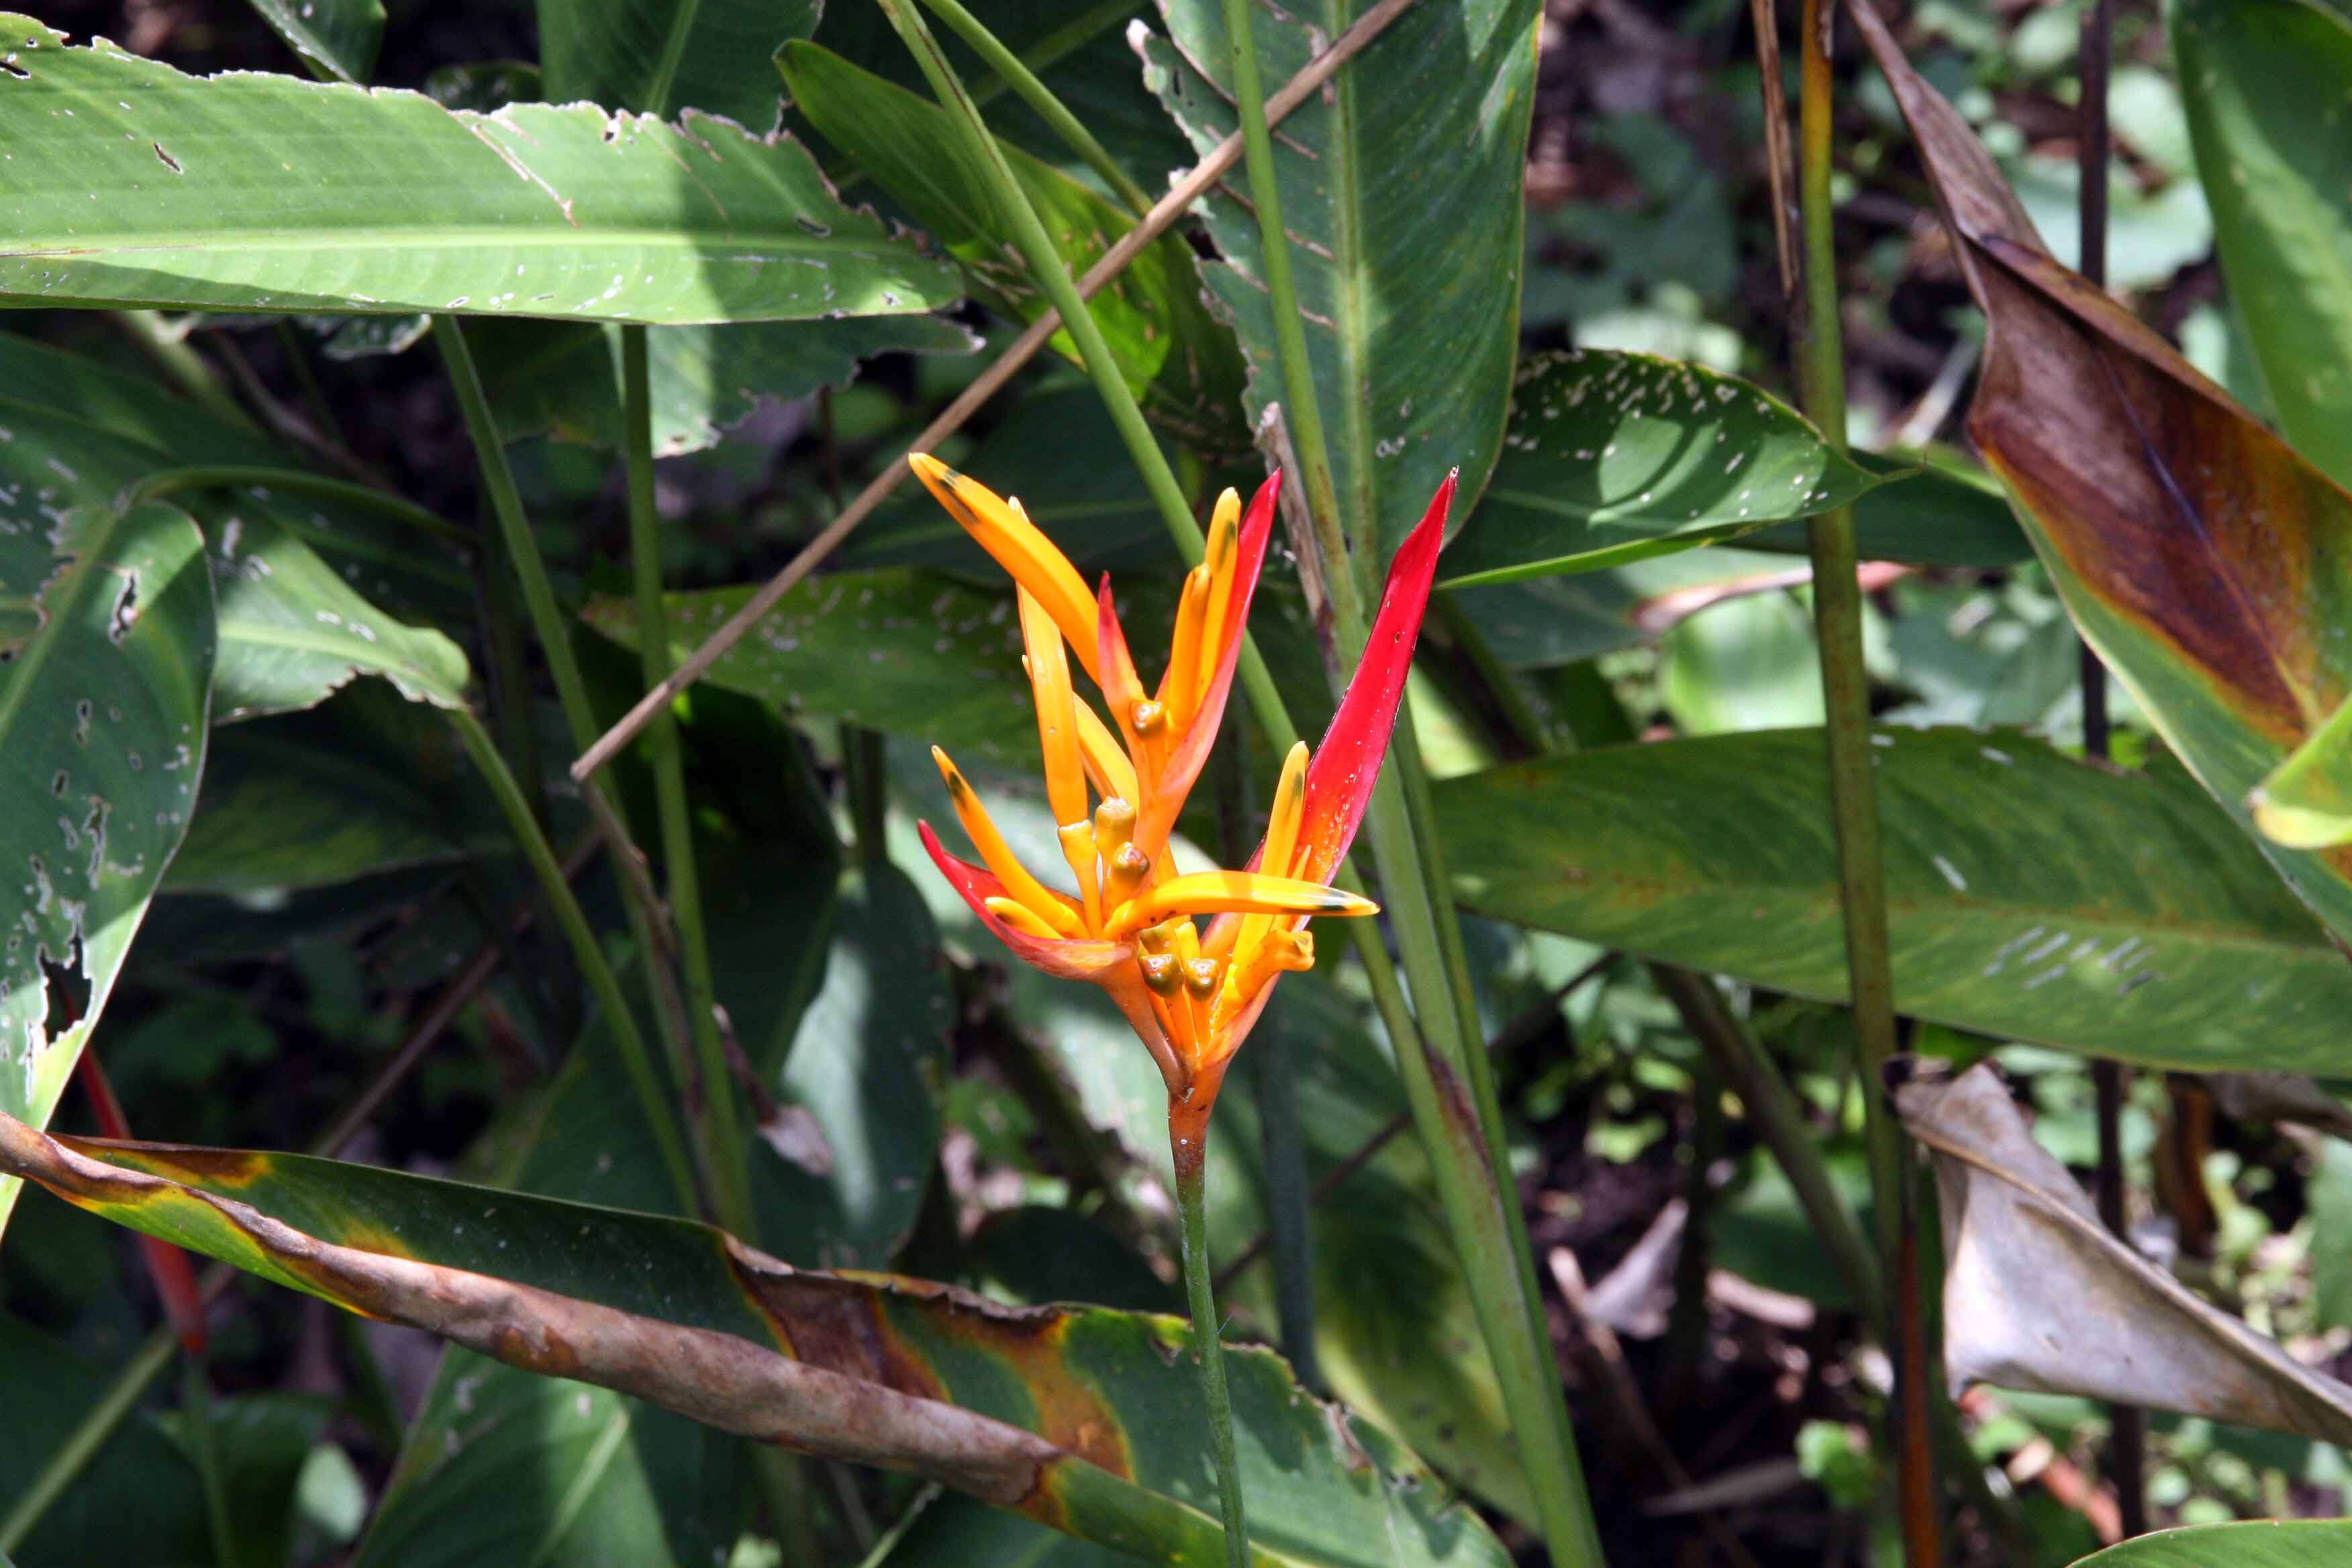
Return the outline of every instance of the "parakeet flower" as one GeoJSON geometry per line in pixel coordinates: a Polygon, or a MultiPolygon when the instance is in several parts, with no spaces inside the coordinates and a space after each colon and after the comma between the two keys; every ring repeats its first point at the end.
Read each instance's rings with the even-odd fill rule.
{"type": "Polygon", "coordinates": [[[1454,483],[1450,477],[1394,559],[1364,658],[1319,748],[1295,745],[1281,768],[1265,838],[1245,868],[1185,872],[1176,868],[1169,841],[1186,796],[1206,761],[1231,690],[1247,614],[1273,525],[1281,476],[1269,477],[1245,510],[1229,489],[1214,507],[1203,562],[1184,578],[1167,664],[1156,687],[1145,690],[1105,578],[1095,594],[1019,506],[923,454],[909,461],[936,499],[1014,580],[1050,805],[1074,893],[1049,887],[1018,861],[964,776],[940,749],[932,752],[980,865],[949,855],[926,822],[920,834],[939,868],[992,932],[1025,962],[1053,975],[1093,982],[1111,995],[1155,1059],[1169,1088],[1171,1123],[1199,1134],[1229,1063],[1283,972],[1312,967],[1311,916],[1373,914],[1373,902],[1329,885],[1364,814],[1395,722],[1454,483]],[[1097,692],[1108,721],[1074,685],[1071,655],[1097,692]]]}

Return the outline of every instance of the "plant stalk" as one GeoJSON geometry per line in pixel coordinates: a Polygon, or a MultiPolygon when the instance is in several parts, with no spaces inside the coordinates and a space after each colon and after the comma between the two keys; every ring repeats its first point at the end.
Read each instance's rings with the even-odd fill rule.
{"type": "MultiPolygon", "coordinates": [[[[756,1240],[743,1135],[717,1017],[717,997],[698,890],[698,879],[678,731],[674,714],[666,710],[647,728],[644,739],[656,780],[667,906],[677,933],[699,1093],[688,1096],[688,1115],[694,1121],[721,1226],[748,1240],[756,1240]]],[[[619,327],[623,420],[625,432],[629,532],[642,671],[647,686],[656,685],[670,673],[660,557],[659,521],[656,500],[646,335],[641,326],[619,327]]]]}
{"type": "MultiPolygon", "coordinates": [[[[1919,1311],[1909,1172],[1897,1126],[1885,1101],[1883,1072],[1897,1044],[1878,814],[1874,790],[1853,512],[1849,505],[1812,518],[1809,526],[1817,635],[1822,672],[1832,804],[1839,854],[1841,901],[1873,1179],[1879,1260],[1894,1312],[1885,1338],[1894,1362],[1897,1494],[1906,1554],[1911,1568],[1942,1563],[1941,1527],[1930,1433],[1925,1326],[1919,1311]]],[[[1846,408],[1832,203],[1832,79],[1829,47],[1832,0],[1804,0],[1801,37],[1800,203],[1803,239],[1805,304],[1798,370],[1804,410],[1834,450],[1846,450],[1846,408]]]]}
{"type": "Polygon", "coordinates": [[[1071,152],[1087,164],[1132,214],[1139,216],[1150,210],[1152,199],[1129,177],[1073,112],[1046,87],[1015,52],[1001,43],[982,21],[957,0],[922,0],[924,4],[953,30],[1021,100],[1037,114],[1071,152]]]}
{"type": "Polygon", "coordinates": [[[0,1522],[0,1554],[19,1551],[40,1520],[79,1476],[178,1351],[177,1341],[167,1329],[152,1332],[133,1359],[60,1447],[0,1522]]]}
{"type": "Polygon", "coordinates": [[[660,1157],[686,1213],[699,1212],[699,1192],[667,1099],[634,1015],[553,851],[531,815],[528,802],[483,724],[468,709],[450,710],[449,718],[467,752],[493,793],[556,916],[557,922],[605,1017],[606,1026],[645,1112],[660,1157]]]}
{"type": "Polygon", "coordinates": [[[1205,1117],[1183,1117],[1171,1103],[1171,1133],[1181,1237],[1182,1265],[1213,1439],[1228,1568],[1249,1568],[1250,1556],[1221,1336],[1221,1323],[1214,1303],[1205,1210],[1205,1117]]]}

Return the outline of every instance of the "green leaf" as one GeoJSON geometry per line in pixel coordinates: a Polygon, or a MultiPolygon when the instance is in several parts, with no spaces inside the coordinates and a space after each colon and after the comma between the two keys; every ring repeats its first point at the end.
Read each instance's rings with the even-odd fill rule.
{"type": "Polygon", "coordinates": [[[2217,220],[2215,237],[2231,294],[2284,436],[2305,456],[2341,484],[2352,485],[2352,159],[2340,137],[2313,131],[2336,123],[2352,84],[2352,24],[2320,6],[2295,0],[2187,0],[2175,12],[2170,32],[2197,165],[2217,220]]]}
{"type": "Polygon", "coordinates": [[[488,115],[448,112],[425,97],[247,74],[196,79],[102,43],[78,48],[31,17],[3,16],[0,28],[23,42],[0,89],[0,197],[9,205],[13,238],[0,267],[0,293],[33,302],[301,312],[404,313],[423,310],[671,324],[931,310],[958,296],[953,272],[834,198],[804,150],[690,110],[677,126],[585,105],[519,104],[488,115]]]}
{"type": "Polygon", "coordinates": [[[243,724],[221,731],[213,740],[197,814],[163,883],[165,894],[217,894],[274,906],[291,894],[394,870],[512,854],[514,841],[494,816],[468,821],[464,811],[452,811],[452,779],[432,776],[404,746],[363,736],[365,723],[340,700],[319,711],[243,724]]]}
{"type": "MultiPolygon", "coordinates": [[[[656,329],[646,335],[655,456],[669,457],[707,448],[751,415],[764,400],[791,401],[826,387],[840,389],[854,381],[860,361],[885,353],[968,354],[978,343],[969,331],[938,315],[895,315],[819,321],[656,329]]],[[[502,436],[510,440],[541,433],[608,448],[623,444],[611,344],[599,329],[562,323],[494,321],[469,328],[467,337],[479,360],[502,436]]]]}
{"type": "Polygon", "coordinates": [[[1448,549],[1441,570],[1452,587],[1591,570],[1738,537],[1776,521],[1836,508],[1902,472],[1876,475],[1829,447],[1801,415],[1752,384],[1700,366],[1643,354],[1575,349],[1528,358],[1517,370],[1502,455],[1470,521],[1448,549]]]}
{"type": "MultiPolygon", "coordinates": [[[[207,1413],[208,1435],[222,1467],[229,1547],[238,1563],[284,1563],[293,1537],[295,1488],[304,1462],[336,1413],[335,1402],[321,1395],[278,1393],[215,1400],[207,1413]]],[[[194,1464],[195,1453],[185,1411],[165,1417],[164,1426],[194,1464]]]]}
{"type": "Polygon", "coordinates": [[[563,1564],[568,1568],[702,1568],[724,1558],[749,1521],[746,1453],[740,1441],[604,1388],[522,1372],[466,1351],[449,1351],[352,1560],[353,1568],[457,1568],[484,1563],[563,1564]]]}
{"type": "Polygon", "coordinates": [[[363,86],[373,75],[386,19],[381,0],[249,0],[255,9],[268,24],[318,75],[363,86]]]}
{"type": "MultiPolygon", "coordinates": [[[[1914,468],[1884,455],[1855,453],[1853,460],[1882,480],[1909,474],[1902,484],[1877,483],[1854,501],[1857,546],[1861,559],[1918,565],[1998,569],[2012,567],[2032,559],[2032,548],[2000,488],[1973,459],[1941,447],[1916,454],[1920,466],[1914,468]]],[[[1743,538],[1745,548],[1802,554],[1809,552],[1808,524],[1794,519],[1743,538]]]]}
{"type": "MultiPolygon", "coordinates": [[[[794,105],[831,142],[853,157],[961,263],[974,293],[993,310],[1026,323],[1045,314],[1052,305],[1011,248],[1010,234],[988,196],[990,178],[938,104],[874,76],[815,44],[793,43],[779,58],[794,105]]],[[[1164,234],[1138,256],[1120,278],[1090,302],[1090,310],[1143,411],[1156,422],[1210,452],[1246,450],[1248,438],[1237,417],[1243,370],[1231,335],[1202,303],[1191,250],[1181,237],[1164,234]]],[[[1014,147],[1004,146],[1005,157],[1073,276],[1080,275],[1135,226],[1135,217],[1075,179],[1014,147]]],[[[1076,363],[1076,346],[1064,330],[1049,340],[1055,351],[1076,363]]]]}
{"type": "Polygon", "coordinates": [[[723,116],[761,135],[778,124],[782,96],[772,58],[788,38],[806,38],[817,24],[819,0],[702,0],[683,5],[669,0],[539,0],[536,8],[547,99],[556,102],[585,101],[668,117],[687,108],[723,116]]]}
{"type": "MultiPolygon", "coordinates": [[[[1465,500],[1479,496],[1503,447],[1505,405],[1517,351],[1524,167],[1537,66],[1535,0],[1469,0],[1469,4],[1413,6],[1282,126],[1275,143],[1284,213],[1341,516],[1375,533],[1383,557],[1419,518],[1447,471],[1459,466],[1465,500]]],[[[1201,156],[1238,128],[1228,79],[1232,54],[1220,0],[1168,0],[1161,9],[1170,37],[1143,40],[1147,79],[1201,156]]],[[[1202,278],[1236,330],[1251,369],[1245,405],[1253,422],[1283,394],[1256,219],[1237,176],[1203,200],[1208,232],[1223,261],[1201,264],[1202,278]]],[[[1306,15],[1253,5],[1254,48],[1266,83],[1288,79],[1363,6],[1347,4],[1306,15]]]]}
{"type": "MultiPolygon", "coordinates": [[[[303,1157],[57,1139],[0,1117],[0,1168],[32,1175],[83,1207],[335,1302],[433,1331],[511,1364],[635,1392],[720,1428],[834,1457],[913,1469],[1085,1538],[1201,1567],[1222,1559],[1199,1389],[1183,1322],[1100,1309],[1007,1310],[928,1282],[793,1270],[705,1226],[303,1157]]],[[[1286,1506],[1259,1527],[1258,1545],[1298,1564],[1505,1564],[1508,1557],[1474,1513],[1378,1430],[1306,1396],[1270,1352],[1236,1348],[1227,1352],[1244,1473],[1286,1506]]]]}
{"type": "MultiPolygon", "coordinates": [[[[2352,1069],[2352,968],[2222,814],[2171,765],[2122,776],[2067,759],[2042,742],[2015,733],[1883,730],[1874,734],[1897,1006],[1904,1013],[1980,1032],[2183,1069],[2270,1068],[2326,1074],[2352,1069]]],[[[1462,901],[1487,914],[1805,996],[1843,1003],[1847,994],[1821,733],[1790,730],[1634,746],[1496,769],[1437,785],[1438,809],[1462,901]]]]}
{"type": "MultiPolygon", "coordinates": [[[[2054,262],[1962,118],[1912,70],[1874,12],[1859,4],[1855,15],[1917,142],[1964,276],[1987,321],[1986,350],[1967,426],[1975,447],[2010,490],[2072,617],[2160,736],[2243,825],[2250,795],[2352,698],[2352,643],[2341,634],[2352,615],[2352,495],[2276,436],[2109,295],[2054,262]]],[[[2258,839],[2273,865],[2339,937],[2352,942],[2352,845],[2312,851],[2258,839]]]]}
{"type": "MultiPolygon", "coordinates": [[[[215,580],[219,640],[215,714],[224,721],[314,705],[357,674],[383,675],[410,700],[460,706],[470,672],[463,651],[438,631],[408,626],[379,611],[306,542],[306,536],[341,545],[347,552],[394,552],[381,528],[354,532],[297,496],[275,497],[266,489],[175,492],[202,519],[209,543],[207,562],[215,580]]],[[[178,450],[121,436],[26,400],[0,396],[0,417],[12,438],[0,445],[0,483],[19,493],[13,509],[26,527],[47,513],[79,504],[105,505],[142,478],[183,464],[207,435],[201,423],[175,420],[153,408],[129,410],[129,417],[154,416],[173,426],[162,433],[178,450]]],[[[362,575],[358,562],[346,560],[346,571],[362,575]]]]}
{"type": "MultiPolygon", "coordinates": [[[[152,1415],[136,1410],[112,1434],[19,1547],[27,1567],[117,1561],[125,1541],[136,1541],[143,1556],[159,1563],[210,1561],[204,1500],[196,1471],[152,1415]]],[[[11,1391],[11,1418],[0,1424],[0,1496],[20,1498],[89,1409],[107,1393],[116,1369],[88,1364],[72,1348],[11,1316],[0,1313],[0,1382],[11,1391]]]]}
{"type": "Polygon", "coordinates": [[[826,1268],[886,1268],[912,1226],[938,1155],[941,1127],[935,1096],[950,1073],[947,1039],[953,1015],[945,968],[929,911],[904,873],[878,860],[843,876],[823,981],[781,1060],[754,1060],[779,1105],[760,1129],[764,1150],[753,1159],[751,1177],[764,1241],[787,1258],[826,1268]]]}
{"type": "MultiPolygon", "coordinates": [[[[18,515],[0,520],[0,876],[14,891],[16,913],[0,945],[0,1111],[45,1125],[117,979],[138,926],[187,826],[203,766],[215,644],[213,596],[196,525],[178,509],[149,502],[125,513],[94,506],[59,514],[47,531],[18,515]]],[[[0,1226],[16,1200],[16,1183],[0,1176],[0,1226]]]]}
{"type": "Polygon", "coordinates": [[[2352,1553],[2352,1521],[2308,1520],[2259,1520],[2167,1530],[2133,1539],[2080,1559],[2074,1568],[2302,1568],[2352,1553]]]}
{"type": "Polygon", "coordinates": [[[2272,842],[2301,848],[2323,848],[2352,842],[2352,697],[2261,783],[2248,803],[2256,826],[2272,842]]]}

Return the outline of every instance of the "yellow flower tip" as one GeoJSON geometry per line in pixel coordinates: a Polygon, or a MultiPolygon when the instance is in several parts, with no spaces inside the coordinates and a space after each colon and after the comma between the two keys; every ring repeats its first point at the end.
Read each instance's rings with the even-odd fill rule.
{"type": "Polygon", "coordinates": [[[985,908],[1004,923],[1024,935],[1042,940],[1057,940],[1062,936],[1034,912],[1013,898],[992,895],[984,900],[985,908]]]}

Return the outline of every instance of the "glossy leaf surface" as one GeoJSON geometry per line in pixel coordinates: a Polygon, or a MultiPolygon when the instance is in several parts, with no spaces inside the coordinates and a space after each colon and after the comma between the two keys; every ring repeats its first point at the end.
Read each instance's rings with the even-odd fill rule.
{"type": "Polygon", "coordinates": [[[725,117],[760,135],[776,127],[782,94],[772,59],[787,38],[806,37],[818,23],[819,0],[701,0],[685,5],[665,0],[539,0],[536,7],[546,99],[556,103],[584,101],[672,117],[687,108],[725,117]]]}
{"type": "MultiPolygon", "coordinates": [[[[2219,808],[2175,768],[2119,776],[2067,759],[2041,742],[2005,732],[1880,730],[1874,735],[1896,1003],[1901,1012],[1987,1033],[2180,1068],[2276,1068],[2327,1074],[2352,1069],[2352,967],[2219,808]]],[[[1800,729],[1662,742],[1514,765],[1439,784],[1436,796],[1459,895],[1468,907],[1502,919],[1829,1001],[1847,995],[1821,732],[1800,729]]]]}
{"type": "Polygon", "coordinates": [[[2186,0],[2172,12],[2168,32],[2178,63],[2182,101],[2206,196],[2216,213],[2215,239],[2237,311],[2284,434],[2301,454],[2342,484],[2352,485],[2352,147],[2337,133],[2352,88],[2352,27],[2341,15],[2300,0],[2186,0]]]}
{"type": "Polygon", "coordinates": [[[1527,359],[1517,371],[1502,455],[1469,522],[1444,556],[1440,575],[1452,586],[1587,571],[1738,537],[1777,521],[1844,505],[1887,479],[1830,449],[1802,416],[1758,387],[1699,366],[1649,355],[1595,350],[1571,350],[1527,359]]]}
{"type": "Polygon", "coordinates": [[[2160,1531],[2127,1541],[2079,1560],[2074,1568],[2300,1568],[2352,1555],[2352,1522],[2329,1520],[2256,1520],[2160,1531]]]}
{"type": "Polygon", "coordinates": [[[488,116],[446,111],[425,96],[251,75],[194,79],[103,43],[67,48],[58,34],[28,16],[0,16],[19,64],[0,77],[0,200],[15,238],[0,267],[0,294],[39,304],[115,304],[310,313],[446,311],[668,324],[928,310],[958,296],[952,271],[839,203],[797,143],[764,142],[725,121],[688,112],[677,126],[583,105],[518,104],[488,116]]]}
{"type": "MultiPolygon", "coordinates": [[[[176,508],[151,502],[123,512],[100,506],[58,512],[50,527],[11,510],[0,525],[0,873],[14,911],[0,952],[0,1111],[37,1125],[46,1124],[110,995],[143,915],[188,825],[203,768],[215,640],[213,594],[195,523],[176,508]]],[[[16,1183],[0,1175],[0,1226],[16,1200],[16,1183]]]]}
{"type": "MultiPolygon", "coordinates": [[[[854,159],[962,264],[977,294],[992,307],[1026,323],[1051,310],[989,195],[991,176],[937,103],[867,72],[815,44],[793,44],[779,59],[795,107],[832,142],[854,159]]],[[[1237,416],[1243,370],[1230,332],[1213,319],[1200,299],[1191,251],[1180,236],[1163,235],[1138,256],[1125,273],[1089,302],[1092,314],[1146,415],[1196,445],[1215,452],[1247,448],[1237,416]]],[[[1081,274],[1135,226],[1135,216],[1050,164],[1007,145],[1005,158],[1073,277],[1081,274]]],[[[1055,333],[1051,346],[1075,362],[1076,348],[1066,331],[1055,333]]]]}
{"type": "MultiPolygon", "coordinates": [[[[1872,7],[1858,0],[1853,11],[1917,141],[1965,276],[1989,322],[1983,363],[1968,425],[1973,443],[2009,489],[2074,619],[2161,735],[2242,823],[2250,794],[2351,696],[2352,497],[2204,377],[2129,312],[2053,260],[1966,123],[1909,66],[1872,7]]],[[[2264,842],[2264,854],[2339,937],[2352,939],[2352,846],[2307,852],[2264,842]]]]}
{"type": "MultiPolygon", "coordinates": [[[[1464,497],[1476,499],[1502,449],[1506,402],[1517,357],[1525,153],[1535,86],[1537,5],[1530,0],[1473,0],[1410,8],[1319,94],[1286,118],[1274,142],[1286,224],[1341,518],[1376,536],[1380,559],[1393,551],[1450,470],[1460,468],[1464,497]]],[[[1202,264],[1201,276],[1237,333],[1251,368],[1245,405],[1253,422],[1284,395],[1258,226],[1238,168],[1202,205],[1221,262],[1202,264]]],[[[1167,0],[1160,8],[1168,37],[1143,42],[1147,79],[1201,156],[1238,128],[1229,83],[1232,52],[1219,0],[1167,0]]],[[[1254,46],[1263,80],[1277,84],[1294,74],[1364,6],[1349,4],[1306,14],[1253,5],[1254,46]]]]}
{"type": "MultiPolygon", "coordinates": [[[[1196,1438],[1202,1415],[1181,1321],[1094,1309],[1012,1310],[926,1282],[795,1271],[700,1226],[292,1156],[58,1140],[0,1119],[0,1163],[112,1219],[220,1256],[278,1283],[431,1330],[527,1370],[593,1381],[647,1397],[715,1426],[839,1458],[911,1469],[1078,1535],[1193,1564],[1222,1559],[1210,1465],[1196,1438]]],[[[1501,1564],[1508,1559],[1474,1515],[1379,1432],[1306,1398],[1270,1353],[1229,1352],[1245,1472],[1291,1506],[1260,1529],[1264,1562],[1501,1564]]]]}
{"type": "Polygon", "coordinates": [[[381,0],[250,0],[255,10],[315,74],[364,86],[373,74],[386,20],[381,0]]]}

